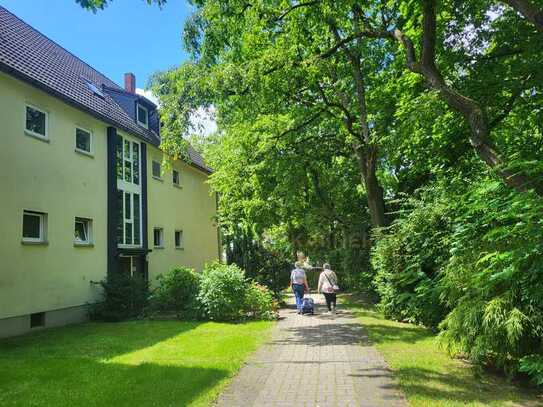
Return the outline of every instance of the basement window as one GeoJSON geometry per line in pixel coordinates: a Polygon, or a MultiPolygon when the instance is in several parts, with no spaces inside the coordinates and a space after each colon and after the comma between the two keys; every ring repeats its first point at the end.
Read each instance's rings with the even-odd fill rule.
{"type": "Polygon", "coordinates": [[[43,312],[37,312],[39,313],[34,313],[30,315],[30,328],[44,327],[45,325],[45,313],[43,312]]]}

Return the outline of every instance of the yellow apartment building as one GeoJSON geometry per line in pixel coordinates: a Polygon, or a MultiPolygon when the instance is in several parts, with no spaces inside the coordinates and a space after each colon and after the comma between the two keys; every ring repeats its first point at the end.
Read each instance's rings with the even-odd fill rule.
{"type": "Polygon", "coordinates": [[[216,198],[206,183],[210,170],[196,151],[189,149],[189,161],[176,161],[169,169],[162,168],[159,119],[156,106],[148,99],[135,93],[135,76],[127,73],[121,87],[19,19],[4,8],[0,7],[0,169],[0,337],[21,334],[35,329],[85,321],[88,304],[99,300],[101,292],[98,282],[111,273],[139,274],[152,281],[161,273],[176,265],[185,265],[201,270],[205,263],[218,258],[219,248],[216,216],[216,198]]]}

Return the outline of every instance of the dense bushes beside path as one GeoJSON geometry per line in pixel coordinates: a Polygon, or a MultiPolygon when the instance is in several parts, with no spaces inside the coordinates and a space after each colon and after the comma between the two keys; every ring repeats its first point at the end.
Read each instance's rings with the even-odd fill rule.
{"type": "Polygon", "coordinates": [[[380,297],[382,310],[386,318],[422,324],[435,329],[447,313],[447,307],[440,300],[440,283],[442,276],[441,269],[449,258],[449,239],[452,229],[452,209],[444,199],[432,197],[430,191],[419,200],[409,200],[404,207],[409,211],[407,216],[400,217],[389,229],[386,234],[377,237],[378,242],[372,254],[372,265],[375,271],[375,288],[380,297]]]}
{"type": "Polygon", "coordinates": [[[213,263],[206,266],[200,278],[200,287],[198,295],[198,300],[202,308],[205,317],[212,320],[238,320],[242,318],[244,312],[248,283],[245,277],[244,271],[235,265],[225,265],[218,263],[213,263]]]}
{"type": "Polygon", "coordinates": [[[394,319],[408,320],[439,328],[441,342],[454,354],[466,356],[479,366],[490,365],[512,375],[522,372],[529,374],[536,381],[543,382],[543,201],[530,193],[518,194],[494,180],[482,180],[473,187],[467,187],[462,182],[434,186],[421,193],[418,199],[407,202],[402,213],[383,237],[379,239],[372,253],[372,263],[377,273],[374,282],[381,297],[381,306],[387,316],[394,319]]]}
{"type": "Polygon", "coordinates": [[[109,276],[106,280],[99,282],[103,290],[101,302],[91,305],[89,311],[89,315],[91,319],[109,322],[115,322],[140,316],[144,309],[148,305],[149,287],[148,282],[139,276],[132,277],[124,273],[120,273],[109,276]]]}
{"type": "Polygon", "coordinates": [[[130,318],[161,315],[168,316],[174,315],[180,319],[200,319],[220,321],[235,321],[251,319],[275,319],[277,305],[270,290],[245,276],[245,272],[235,265],[227,265],[216,262],[206,265],[202,273],[197,273],[192,269],[184,267],[177,267],[157,277],[157,286],[149,291],[148,283],[140,279],[122,274],[116,275],[101,283],[104,290],[104,301],[91,307],[91,317],[96,320],[117,321],[130,318]]]}
{"type": "Polygon", "coordinates": [[[169,272],[159,275],[157,278],[158,285],[153,291],[150,298],[151,306],[151,310],[162,312],[174,312],[178,318],[193,319],[199,317],[199,309],[197,298],[200,283],[198,275],[192,269],[185,267],[174,267],[169,272]]]}

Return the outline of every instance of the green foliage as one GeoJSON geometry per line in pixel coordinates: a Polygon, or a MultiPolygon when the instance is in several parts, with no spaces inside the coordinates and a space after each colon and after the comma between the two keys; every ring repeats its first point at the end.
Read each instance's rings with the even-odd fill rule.
{"type": "Polygon", "coordinates": [[[197,298],[203,311],[205,318],[218,321],[236,321],[244,319],[272,319],[275,315],[276,306],[271,293],[267,288],[246,278],[244,271],[235,264],[227,265],[217,262],[206,265],[200,279],[200,290],[197,298]]]}
{"type": "Polygon", "coordinates": [[[57,406],[84,407],[114,406],[119,407],[144,406],[185,406],[202,407],[212,405],[228,380],[236,374],[248,356],[267,340],[273,324],[267,321],[253,321],[235,324],[209,322],[163,321],[138,320],[118,323],[102,323],[82,324],[43,330],[32,334],[0,340],[0,360],[7,361],[0,363],[0,405],[44,407],[57,406]]]}
{"type": "Polygon", "coordinates": [[[246,288],[244,310],[245,314],[250,318],[268,320],[275,318],[277,309],[277,305],[273,298],[272,293],[264,286],[263,286],[253,281],[250,282],[246,288]]]}
{"type": "Polygon", "coordinates": [[[100,282],[103,292],[103,301],[93,304],[90,308],[90,319],[112,322],[119,321],[130,318],[141,316],[148,302],[149,289],[147,281],[138,275],[132,276],[125,273],[116,273],[111,275],[105,280],[100,282]]]}
{"type": "Polygon", "coordinates": [[[440,291],[441,269],[448,259],[449,237],[451,232],[452,214],[446,197],[435,197],[435,191],[429,190],[422,194],[419,199],[409,199],[403,206],[403,212],[389,229],[378,234],[378,241],[372,252],[372,264],[375,271],[375,285],[380,298],[380,307],[387,318],[418,323],[435,328],[446,314],[447,309],[440,301],[440,291]]]}
{"type": "Polygon", "coordinates": [[[451,353],[466,356],[478,366],[490,365],[512,375],[522,371],[540,381],[538,362],[543,354],[543,277],[540,271],[543,267],[542,252],[543,245],[542,200],[531,193],[519,194],[505,187],[501,182],[489,178],[474,180],[473,186],[468,186],[461,180],[438,183],[422,192],[417,199],[410,199],[406,202],[411,209],[403,211],[386,234],[380,238],[372,254],[372,262],[376,271],[375,283],[381,298],[381,307],[387,317],[421,323],[441,329],[440,340],[451,353]]]}
{"type": "Polygon", "coordinates": [[[201,304],[206,318],[218,321],[231,321],[243,319],[243,312],[245,301],[246,288],[248,283],[243,271],[235,265],[226,265],[216,262],[207,265],[202,273],[200,283],[200,290],[198,296],[198,300],[201,304]]]}
{"type": "Polygon", "coordinates": [[[520,359],[533,354],[541,356],[543,352],[543,279],[541,272],[543,265],[543,224],[541,220],[543,205],[541,199],[529,193],[519,194],[511,191],[497,181],[485,181],[457,199],[456,224],[451,239],[451,257],[443,272],[443,302],[453,309],[441,324],[441,338],[451,352],[464,354],[478,364],[492,364],[511,374],[518,372],[520,359]]]}
{"type": "Polygon", "coordinates": [[[275,250],[267,248],[265,243],[257,241],[258,236],[244,228],[238,227],[232,229],[229,233],[224,235],[224,239],[228,264],[235,264],[246,271],[246,276],[267,287],[273,294],[276,299],[280,300],[282,295],[282,291],[288,286],[289,282],[290,271],[292,267],[291,263],[287,259],[287,254],[282,250],[275,250]]]}
{"type": "Polygon", "coordinates": [[[395,374],[399,387],[405,395],[409,406],[414,407],[472,407],[539,406],[541,402],[541,392],[523,385],[519,386],[508,381],[501,375],[474,370],[470,364],[463,361],[453,359],[439,344],[434,333],[420,326],[388,320],[369,303],[357,301],[352,297],[343,297],[343,305],[351,307],[366,330],[370,341],[382,354],[388,365],[395,374]]]}
{"type": "Polygon", "coordinates": [[[157,277],[158,286],[153,291],[150,300],[153,309],[162,312],[175,312],[178,318],[183,319],[197,318],[199,309],[197,298],[199,290],[199,278],[193,269],[185,267],[177,267],[171,269],[169,272],[161,274],[157,277]]]}
{"type": "Polygon", "coordinates": [[[540,386],[543,385],[543,355],[528,355],[520,359],[519,364],[519,371],[528,375],[532,378],[533,382],[540,386]]]}
{"type": "Polygon", "coordinates": [[[191,131],[191,115],[200,108],[215,108],[219,131],[198,144],[214,171],[209,183],[221,197],[219,217],[229,261],[247,270],[248,275],[278,293],[297,250],[304,250],[315,263],[330,262],[338,272],[343,286],[369,291],[372,279],[386,317],[442,328],[441,338],[453,353],[463,353],[479,365],[490,364],[515,374],[523,357],[541,354],[541,280],[536,272],[540,267],[541,205],[536,197],[520,191],[531,186],[540,187],[543,157],[541,35],[531,22],[505,2],[444,0],[437,3],[435,33],[423,41],[423,17],[424,3],[410,0],[354,2],[350,0],[289,2],[218,0],[197,0],[192,18],[185,24],[184,41],[192,60],[154,78],[153,88],[160,98],[164,125],[162,148],[174,158],[181,156],[186,143],[181,135],[191,131]],[[392,227],[371,233],[370,227],[387,222],[375,222],[381,187],[392,227]],[[415,44],[410,55],[415,61],[406,72],[406,43],[415,44]],[[392,27],[403,32],[402,42],[390,31],[392,27]],[[514,193],[495,179],[516,186],[514,193]]]}
{"type": "MultiPolygon", "coordinates": [[[[95,13],[100,10],[104,10],[107,5],[114,0],[75,0],[80,6],[95,13]]],[[[155,3],[160,6],[166,4],[167,0],[145,0],[149,5],[155,3]]]]}

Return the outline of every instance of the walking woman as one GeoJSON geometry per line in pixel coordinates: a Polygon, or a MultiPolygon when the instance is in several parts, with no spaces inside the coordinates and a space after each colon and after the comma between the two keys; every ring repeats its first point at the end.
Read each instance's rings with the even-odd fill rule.
{"type": "Polygon", "coordinates": [[[338,279],[336,273],[330,269],[330,264],[326,263],[323,266],[323,270],[319,276],[318,287],[318,292],[323,294],[325,298],[327,307],[330,313],[335,313],[336,307],[336,293],[339,289],[338,284],[338,279]]]}
{"type": "Polygon", "coordinates": [[[300,315],[302,311],[302,301],[304,296],[304,292],[309,290],[305,270],[301,267],[303,267],[303,263],[298,260],[295,264],[295,269],[291,273],[290,282],[291,288],[295,296],[297,309],[300,315]]]}

